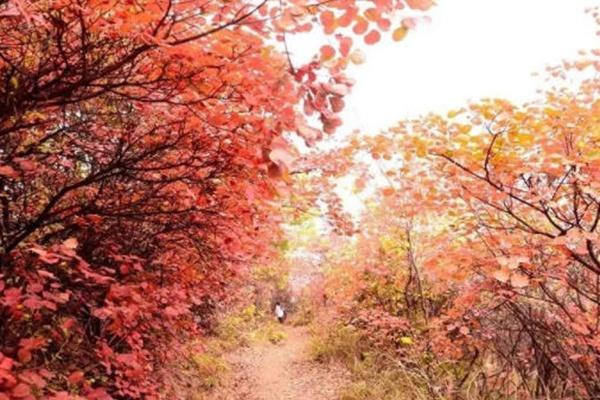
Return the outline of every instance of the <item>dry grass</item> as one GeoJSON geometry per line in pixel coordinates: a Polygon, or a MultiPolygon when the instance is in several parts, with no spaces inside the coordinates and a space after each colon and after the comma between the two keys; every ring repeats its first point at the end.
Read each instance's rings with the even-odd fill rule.
{"type": "Polygon", "coordinates": [[[434,362],[425,355],[406,353],[403,357],[395,356],[392,350],[386,351],[371,346],[366,338],[362,337],[360,332],[351,326],[338,325],[329,329],[313,329],[313,339],[311,345],[311,354],[314,359],[322,362],[341,361],[351,372],[351,383],[341,390],[340,400],[457,400],[477,400],[490,399],[517,400],[496,395],[480,395],[475,385],[468,379],[458,389],[458,383],[465,374],[462,365],[450,362],[434,362]]]}

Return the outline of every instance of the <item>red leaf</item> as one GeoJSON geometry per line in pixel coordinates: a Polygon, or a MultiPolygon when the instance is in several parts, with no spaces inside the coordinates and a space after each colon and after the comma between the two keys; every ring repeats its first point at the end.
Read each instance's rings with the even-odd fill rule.
{"type": "Polygon", "coordinates": [[[9,371],[13,368],[14,364],[14,363],[13,359],[8,357],[4,356],[0,353],[0,370],[4,370],[9,371]]]}
{"type": "Polygon", "coordinates": [[[335,56],[336,50],[330,45],[325,45],[320,48],[320,60],[323,62],[330,60],[335,56]]]}
{"type": "Polygon", "coordinates": [[[126,275],[129,273],[130,269],[130,265],[126,263],[124,263],[119,266],[119,270],[121,274],[126,275]]]}
{"type": "Polygon", "coordinates": [[[356,23],[353,28],[353,32],[358,35],[362,35],[363,34],[367,31],[369,24],[367,20],[363,18],[360,18],[356,23]]]}
{"type": "Polygon", "coordinates": [[[70,384],[75,384],[79,382],[83,379],[84,375],[85,374],[81,371],[75,371],[69,375],[67,379],[70,384]]]}
{"type": "Polygon", "coordinates": [[[380,40],[381,36],[381,34],[376,30],[371,30],[364,38],[365,43],[371,45],[376,43],[380,40]]]}
{"type": "Polygon", "coordinates": [[[34,253],[38,254],[40,260],[47,264],[56,264],[61,259],[55,254],[47,251],[38,247],[35,247],[31,249],[34,253]]]}
{"type": "Polygon", "coordinates": [[[181,314],[173,307],[169,306],[165,308],[165,314],[172,317],[176,317],[181,314]]]}
{"type": "Polygon", "coordinates": [[[21,363],[27,363],[32,360],[32,355],[29,349],[23,348],[22,348],[18,350],[17,354],[18,358],[21,363]]]}
{"type": "Polygon", "coordinates": [[[4,166],[0,166],[0,176],[4,176],[12,178],[14,178],[18,176],[18,173],[11,167],[7,165],[2,165],[4,166]]]}
{"type": "Polygon", "coordinates": [[[112,397],[108,395],[104,389],[102,389],[98,388],[86,393],[86,398],[89,400],[110,400],[113,398],[112,397]]]}
{"type": "Polygon", "coordinates": [[[29,386],[23,383],[18,383],[12,390],[12,396],[18,398],[22,398],[27,397],[32,394],[29,386]]]}
{"type": "Polygon", "coordinates": [[[38,349],[42,347],[46,344],[47,340],[43,338],[39,337],[33,337],[31,338],[24,338],[20,340],[19,345],[21,347],[30,350],[34,350],[38,349]]]}
{"type": "Polygon", "coordinates": [[[338,96],[334,96],[330,98],[330,103],[333,111],[337,113],[341,112],[343,109],[345,105],[345,103],[342,97],[338,96]]]}
{"type": "Polygon", "coordinates": [[[25,371],[20,374],[20,378],[22,381],[34,386],[38,388],[43,388],[46,386],[46,382],[44,378],[39,374],[30,370],[26,371],[25,371]]]}
{"type": "Polygon", "coordinates": [[[349,55],[352,45],[352,38],[346,37],[339,37],[338,39],[340,43],[339,44],[339,50],[341,54],[341,55],[345,57],[349,55]]]}
{"type": "Polygon", "coordinates": [[[385,18],[380,18],[382,19],[377,20],[377,24],[379,28],[385,31],[386,31],[390,28],[391,24],[391,22],[389,19],[385,18]]]}

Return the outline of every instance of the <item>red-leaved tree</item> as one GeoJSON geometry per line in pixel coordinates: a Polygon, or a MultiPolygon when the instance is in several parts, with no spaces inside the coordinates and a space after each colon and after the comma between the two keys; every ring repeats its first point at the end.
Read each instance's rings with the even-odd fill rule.
{"type": "MultiPolygon", "coordinates": [[[[322,130],[308,125],[310,115],[320,120],[323,131],[332,132],[341,124],[338,116],[351,83],[342,72],[352,56],[352,36],[373,44],[395,24],[394,39],[400,39],[413,21],[396,18],[396,11],[406,5],[400,1],[380,0],[363,5],[353,1],[313,3],[301,0],[281,2],[209,1],[5,0],[0,2],[0,353],[0,399],[69,398],[155,398],[169,390],[161,378],[161,368],[204,323],[206,305],[227,297],[227,289],[244,265],[267,255],[277,230],[276,210],[271,203],[293,157],[283,133],[298,132],[309,144],[320,138],[322,130]],[[287,48],[286,35],[310,31],[315,23],[339,42],[337,48],[325,46],[311,64],[294,66],[286,52],[272,46],[280,41],[287,48]]],[[[411,9],[426,11],[431,1],[407,1],[411,9]]]]}

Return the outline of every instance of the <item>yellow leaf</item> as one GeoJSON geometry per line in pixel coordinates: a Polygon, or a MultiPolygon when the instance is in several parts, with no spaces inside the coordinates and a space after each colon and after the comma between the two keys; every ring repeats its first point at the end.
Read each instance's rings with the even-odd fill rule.
{"type": "Polygon", "coordinates": [[[533,135],[526,133],[519,133],[515,135],[515,140],[516,140],[518,144],[525,146],[530,145],[533,143],[533,135]]]}
{"type": "Polygon", "coordinates": [[[466,143],[470,142],[471,138],[469,135],[462,133],[457,135],[456,135],[455,139],[457,142],[466,143]]]}
{"type": "Polygon", "coordinates": [[[402,26],[393,31],[392,37],[394,41],[399,41],[403,40],[406,36],[408,32],[408,30],[406,27],[402,26]]]}
{"type": "Polygon", "coordinates": [[[461,110],[452,110],[447,113],[447,117],[449,118],[453,118],[459,115],[464,112],[464,109],[459,109],[461,110]]]}
{"type": "Polygon", "coordinates": [[[600,149],[596,148],[595,148],[588,152],[587,157],[588,160],[593,161],[600,159],[600,149]]]}
{"type": "Polygon", "coordinates": [[[400,342],[404,345],[410,345],[414,344],[412,338],[405,336],[400,338],[400,342]]]}
{"type": "Polygon", "coordinates": [[[421,140],[417,139],[416,138],[415,143],[416,153],[418,157],[422,158],[426,156],[427,154],[427,148],[425,142],[421,140]]]}
{"type": "Polygon", "coordinates": [[[463,133],[461,134],[466,134],[470,132],[472,128],[472,126],[467,124],[463,124],[465,125],[459,125],[459,132],[463,133]]]}

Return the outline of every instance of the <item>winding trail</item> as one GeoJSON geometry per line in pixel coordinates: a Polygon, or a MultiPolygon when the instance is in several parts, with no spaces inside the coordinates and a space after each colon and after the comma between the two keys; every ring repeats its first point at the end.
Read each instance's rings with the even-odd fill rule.
{"type": "Polygon", "coordinates": [[[279,344],[263,343],[256,344],[250,347],[241,349],[229,355],[228,360],[233,368],[231,376],[227,383],[215,396],[215,400],[334,400],[338,398],[337,393],[348,379],[348,374],[343,367],[333,364],[323,364],[312,361],[308,354],[310,335],[306,328],[286,326],[284,328],[287,338],[279,344]]]}

